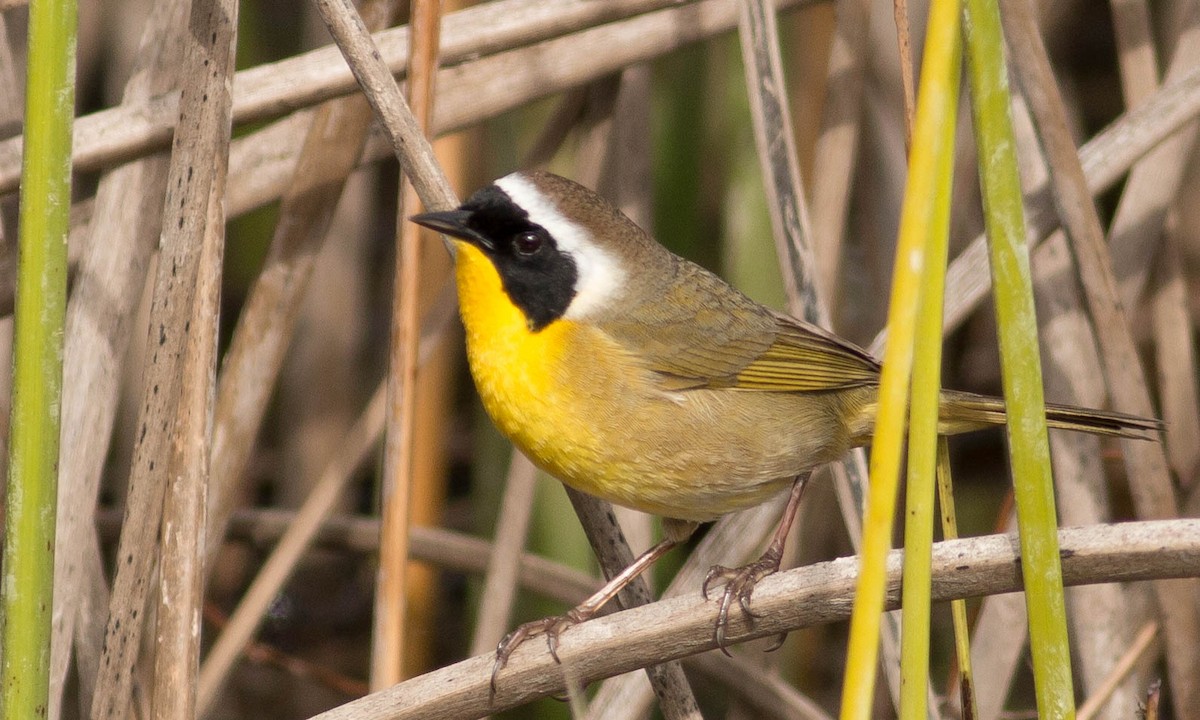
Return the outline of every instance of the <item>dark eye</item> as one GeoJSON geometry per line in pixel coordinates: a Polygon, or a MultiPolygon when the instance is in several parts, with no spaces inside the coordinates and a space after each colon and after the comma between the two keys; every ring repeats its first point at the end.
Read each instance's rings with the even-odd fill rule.
{"type": "Polygon", "coordinates": [[[517,253],[524,256],[529,256],[534,254],[543,246],[543,239],[540,233],[533,231],[526,231],[516,235],[513,241],[513,245],[517,253]]]}

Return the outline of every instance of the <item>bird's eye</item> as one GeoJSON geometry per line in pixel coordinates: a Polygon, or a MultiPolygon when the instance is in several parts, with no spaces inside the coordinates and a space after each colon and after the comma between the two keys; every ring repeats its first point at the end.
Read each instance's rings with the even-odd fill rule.
{"type": "Polygon", "coordinates": [[[515,249],[518,254],[525,256],[530,256],[537,252],[543,245],[543,239],[540,233],[533,231],[526,231],[515,236],[513,243],[515,249]]]}

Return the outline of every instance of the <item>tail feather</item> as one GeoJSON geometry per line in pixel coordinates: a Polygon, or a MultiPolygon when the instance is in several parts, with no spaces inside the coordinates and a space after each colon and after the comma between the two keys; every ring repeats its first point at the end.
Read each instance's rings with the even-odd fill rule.
{"type": "MultiPolygon", "coordinates": [[[[1157,440],[1164,426],[1160,420],[1108,411],[1056,404],[1046,404],[1047,423],[1049,427],[1090,433],[1100,435],[1149,440],[1157,440]]],[[[940,432],[954,434],[981,429],[988,426],[1004,424],[1007,417],[1003,399],[955,391],[946,391],[942,393],[939,427],[940,432]]]]}

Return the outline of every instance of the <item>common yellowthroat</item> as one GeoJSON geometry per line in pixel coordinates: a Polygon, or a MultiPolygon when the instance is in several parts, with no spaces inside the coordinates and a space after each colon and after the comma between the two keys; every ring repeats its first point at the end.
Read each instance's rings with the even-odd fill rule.
{"type": "MultiPolygon", "coordinates": [[[[720,614],[725,619],[732,597],[746,609],[755,581],[779,568],[778,554],[808,472],[869,441],[875,419],[880,366],[866,351],[820,328],[779,313],[757,303],[698,265],[671,253],[597,194],[567,179],[544,172],[516,172],[477,192],[456,210],[415,215],[412,220],[456,240],[456,277],[470,368],[484,406],[501,431],[538,466],[579,491],[663,517],[666,539],[637,560],[631,569],[566,617],[523,626],[500,645],[496,671],[517,644],[534,631],[546,631],[553,652],[558,630],[591,616],[620,589],[613,584],[641,571],[702,522],[760,503],[793,484],[792,499],[765,558],[740,570],[715,569],[708,579],[728,580],[720,614]]],[[[1049,426],[1107,435],[1153,439],[1161,427],[1158,421],[1090,409],[1048,405],[1049,426]]],[[[941,396],[939,430],[951,435],[1006,422],[1001,399],[948,391],[941,396]]],[[[723,621],[717,628],[718,645],[723,645],[723,621]]]]}

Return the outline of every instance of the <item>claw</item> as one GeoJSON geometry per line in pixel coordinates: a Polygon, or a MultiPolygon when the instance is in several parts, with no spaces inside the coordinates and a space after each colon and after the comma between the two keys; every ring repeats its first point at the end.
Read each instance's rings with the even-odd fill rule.
{"type": "Polygon", "coordinates": [[[498,674],[506,665],[512,653],[529,638],[541,634],[545,635],[548,650],[555,662],[561,664],[561,660],[558,655],[559,637],[563,631],[590,618],[576,607],[564,615],[551,617],[523,624],[511,632],[501,640],[496,649],[496,657],[491,674],[489,688],[489,704],[495,698],[498,674]]]}
{"type": "MultiPolygon", "coordinates": [[[[714,642],[720,650],[728,656],[726,633],[729,621],[729,611],[735,598],[743,614],[748,618],[755,619],[762,616],[751,609],[751,600],[754,588],[760,580],[778,570],[779,560],[769,553],[753,563],[733,569],[722,566],[715,566],[710,569],[701,587],[703,597],[707,600],[712,584],[717,581],[723,582],[725,586],[720,601],[714,633],[714,642]]],[[[785,634],[781,638],[770,650],[778,649],[785,634]]]]}
{"type": "Polygon", "coordinates": [[[786,640],[787,637],[787,633],[779,633],[772,644],[768,647],[764,649],[764,652],[773,652],[781,648],[786,640]]]}

